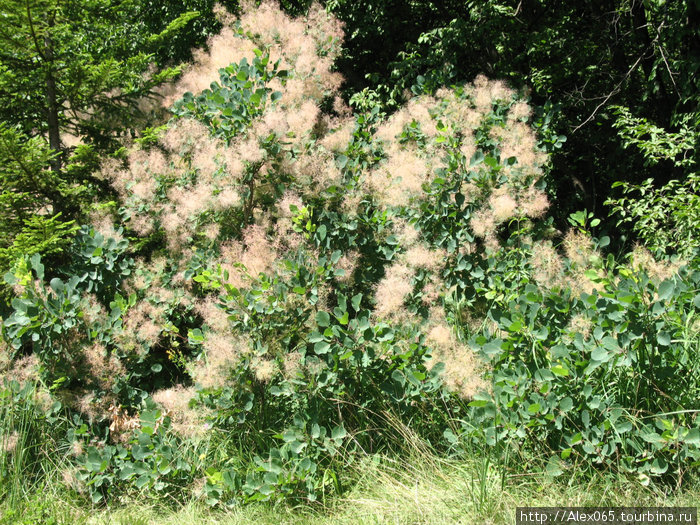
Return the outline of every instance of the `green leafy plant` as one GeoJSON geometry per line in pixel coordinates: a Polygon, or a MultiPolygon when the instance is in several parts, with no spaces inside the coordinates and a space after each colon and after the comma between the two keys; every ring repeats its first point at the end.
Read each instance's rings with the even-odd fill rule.
{"type": "Polygon", "coordinates": [[[500,448],[514,448],[526,456],[532,454],[546,461],[548,469],[557,473],[586,465],[634,474],[647,484],[650,478],[667,477],[679,480],[697,465],[700,457],[697,422],[692,408],[698,387],[698,376],[693,366],[697,345],[684,341],[687,323],[696,317],[698,274],[693,266],[676,278],[654,284],[646,274],[634,272],[621,265],[604,279],[591,272],[600,289],[575,297],[557,290],[550,294],[529,283],[519,293],[489,310],[489,317],[499,327],[500,337],[475,336],[473,343],[491,363],[493,395],[478,395],[470,404],[475,418],[468,424],[472,435],[500,448]]]}
{"type": "Polygon", "coordinates": [[[104,501],[105,496],[128,486],[143,492],[151,491],[157,494],[174,493],[181,491],[194,480],[198,466],[198,457],[195,450],[187,448],[168,432],[171,420],[160,411],[152,408],[142,410],[139,417],[138,427],[126,444],[91,446],[87,448],[84,455],[78,458],[79,478],[87,486],[93,503],[104,501]]]}
{"type": "Polygon", "coordinates": [[[245,57],[239,64],[233,64],[219,70],[220,82],[212,83],[211,88],[203,91],[195,97],[192,93],[187,93],[173,105],[172,111],[177,116],[194,118],[208,125],[214,135],[230,143],[233,138],[245,133],[252,120],[263,112],[269,95],[272,104],[281,98],[281,92],[274,92],[265,85],[274,78],[285,78],[287,73],[279,68],[280,60],[271,65],[269,55],[257,50],[251,65],[245,57]]]}
{"type": "Polygon", "coordinates": [[[616,107],[616,113],[618,117],[614,125],[627,148],[632,146],[641,151],[647,165],[655,165],[661,162],[670,163],[683,174],[683,178],[671,180],[660,187],[650,178],[638,185],[622,181],[612,184],[622,189],[622,196],[608,199],[605,203],[611,207],[611,214],[618,218],[617,224],[629,226],[647,247],[658,254],[677,255],[684,257],[692,255],[698,248],[697,234],[698,214],[698,174],[695,170],[696,158],[695,147],[699,137],[690,124],[690,115],[686,115],[679,132],[673,133],[654,125],[645,119],[633,117],[628,108],[616,107]]]}

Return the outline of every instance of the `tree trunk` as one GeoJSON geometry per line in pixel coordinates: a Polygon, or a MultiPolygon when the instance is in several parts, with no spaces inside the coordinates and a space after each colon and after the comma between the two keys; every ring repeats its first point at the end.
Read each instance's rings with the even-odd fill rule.
{"type": "MultiPolygon", "coordinates": [[[[51,161],[51,167],[54,172],[61,171],[61,140],[60,135],[59,112],[56,83],[54,75],[54,62],[53,43],[50,36],[50,32],[48,32],[44,39],[45,48],[46,88],[48,135],[50,148],[59,154],[51,161]]],[[[54,15],[50,14],[48,21],[48,27],[51,28],[54,24],[54,15]]]]}

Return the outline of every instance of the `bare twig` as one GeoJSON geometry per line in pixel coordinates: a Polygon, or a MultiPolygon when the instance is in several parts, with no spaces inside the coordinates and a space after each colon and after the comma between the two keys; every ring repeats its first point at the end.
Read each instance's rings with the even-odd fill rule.
{"type": "Polygon", "coordinates": [[[632,73],[636,68],[644,57],[644,52],[630,68],[623,78],[609,94],[605,98],[594,110],[588,118],[583,122],[573,129],[572,133],[574,133],[584,126],[594,118],[597,113],[608,101],[611,97],[619,92],[622,85],[632,73]]]}

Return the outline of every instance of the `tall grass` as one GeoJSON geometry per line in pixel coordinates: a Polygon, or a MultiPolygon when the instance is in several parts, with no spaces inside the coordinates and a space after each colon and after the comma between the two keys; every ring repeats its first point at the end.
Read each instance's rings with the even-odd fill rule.
{"type": "Polygon", "coordinates": [[[110,525],[268,524],[272,525],[371,524],[413,525],[472,524],[513,524],[516,506],[632,506],[696,506],[700,500],[700,488],[697,484],[686,487],[682,492],[666,493],[656,488],[643,486],[636,481],[605,473],[593,477],[551,478],[539,473],[508,469],[483,456],[456,460],[446,460],[421,448],[399,460],[376,456],[367,456],[353,467],[356,484],[350,491],[322,506],[293,507],[285,505],[256,504],[230,509],[214,510],[194,498],[175,508],[163,501],[147,504],[134,500],[117,506],[94,508],[76,505],[67,492],[52,491],[37,515],[28,510],[23,515],[24,523],[58,523],[110,525]]]}
{"type": "MultiPolygon", "coordinates": [[[[90,505],[87,498],[75,493],[61,481],[61,474],[68,464],[65,453],[59,445],[61,433],[66,434],[59,422],[50,423],[31,386],[3,388],[1,399],[0,441],[3,451],[0,457],[1,479],[0,525],[22,523],[118,525],[177,524],[320,524],[440,524],[469,523],[511,524],[517,506],[598,506],[603,505],[694,506],[700,501],[700,484],[690,482],[681,490],[642,485],[637,480],[604,471],[596,474],[571,472],[568,477],[551,478],[517,458],[509,458],[478,447],[451,458],[435,450],[409,427],[387,413],[385,420],[396,436],[397,448],[391,455],[367,454],[345,468],[344,479],[353,481],[341,496],[326,499],[325,504],[291,505],[254,504],[230,509],[212,509],[193,494],[178,502],[163,498],[120,498],[107,507],[90,505]]],[[[214,441],[199,444],[206,448],[224,444],[214,441]]]]}
{"type": "Polygon", "coordinates": [[[38,395],[34,384],[28,382],[21,385],[15,381],[9,381],[0,388],[0,501],[2,505],[2,523],[15,523],[23,513],[25,508],[39,494],[49,499],[50,492],[64,492],[58,483],[66,462],[66,455],[58,437],[65,434],[65,420],[60,417],[60,405],[45,406],[46,402],[38,395]]]}

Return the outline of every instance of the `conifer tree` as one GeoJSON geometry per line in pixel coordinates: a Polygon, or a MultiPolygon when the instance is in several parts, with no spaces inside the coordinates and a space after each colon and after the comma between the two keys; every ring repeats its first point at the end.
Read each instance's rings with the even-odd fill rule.
{"type": "MultiPolygon", "coordinates": [[[[53,151],[61,152],[63,148],[61,132],[79,136],[86,142],[98,143],[111,133],[123,130],[133,121],[134,103],[151,92],[153,87],[177,73],[173,67],[150,75],[149,70],[153,49],[198,13],[190,12],[182,14],[161,33],[156,35],[146,33],[135,18],[138,12],[133,2],[114,2],[110,0],[67,1],[49,0],[3,0],[0,5],[3,21],[0,32],[0,116],[4,122],[21,125],[25,132],[44,135],[53,151]]],[[[60,167],[60,156],[53,161],[55,171],[60,167]]]]}
{"type": "Polygon", "coordinates": [[[113,139],[128,132],[140,117],[137,104],[153,93],[154,87],[177,74],[178,67],[153,71],[153,51],[199,13],[184,12],[158,34],[149,33],[138,20],[139,4],[127,1],[97,0],[0,0],[0,162],[0,208],[2,212],[0,244],[0,272],[4,274],[15,255],[37,251],[48,253],[55,251],[71,229],[71,219],[76,218],[95,181],[90,176],[97,162],[97,152],[109,149],[113,139]]]}

